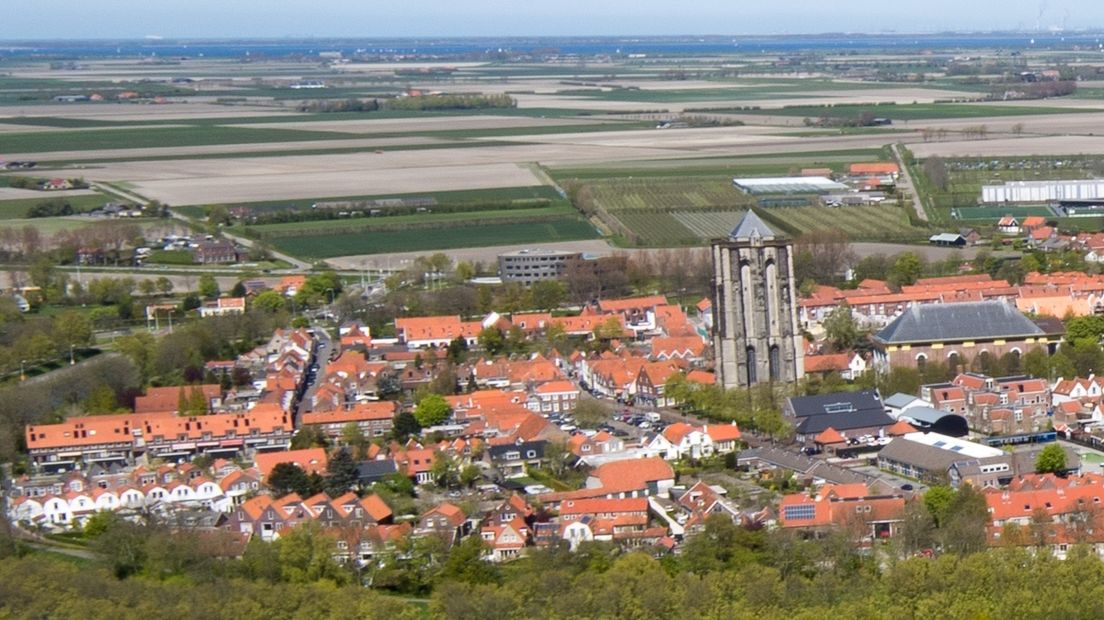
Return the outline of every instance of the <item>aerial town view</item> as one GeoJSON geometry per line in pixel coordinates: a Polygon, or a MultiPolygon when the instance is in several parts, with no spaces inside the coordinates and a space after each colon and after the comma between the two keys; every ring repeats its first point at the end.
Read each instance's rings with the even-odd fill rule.
{"type": "Polygon", "coordinates": [[[749,7],[718,0],[538,4],[421,0],[386,8],[350,0],[169,2],[47,0],[0,14],[0,618],[531,619],[903,619],[1104,618],[1104,5],[1086,1],[881,4],[862,0],[749,7]]]}

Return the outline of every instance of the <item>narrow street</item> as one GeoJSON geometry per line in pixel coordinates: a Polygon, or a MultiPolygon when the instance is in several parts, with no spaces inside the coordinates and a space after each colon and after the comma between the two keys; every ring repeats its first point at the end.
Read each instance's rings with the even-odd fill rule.
{"type": "Polygon", "coordinates": [[[326,367],[334,350],[334,340],[326,329],[317,324],[312,324],[317,340],[316,352],[312,360],[312,368],[317,367],[317,370],[308,370],[306,381],[294,413],[293,426],[298,428],[302,413],[309,412],[311,399],[319,384],[320,380],[325,374],[326,367]]]}

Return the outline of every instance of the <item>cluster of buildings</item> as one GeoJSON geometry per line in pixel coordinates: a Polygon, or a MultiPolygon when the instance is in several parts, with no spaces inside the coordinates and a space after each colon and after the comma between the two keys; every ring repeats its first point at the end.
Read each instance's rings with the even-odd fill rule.
{"type": "Polygon", "coordinates": [[[180,386],[152,388],[136,400],[134,413],[69,417],[61,423],[29,425],[25,430],[25,440],[30,459],[35,466],[48,471],[68,471],[82,465],[130,464],[149,459],[180,461],[202,454],[225,458],[251,455],[257,452],[286,450],[294,429],[292,415],[293,407],[304,390],[307,371],[315,361],[317,342],[311,331],[300,330],[277,330],[269,342],[242,356],[234,364],[248,371],[254,382],[223,394],[219,385],[180,386]]]}
{"type": "Polygon", "coordinates": [[[900,170],[895,162],[864,162],[850,164],[845,172],[837,174],[830,168],[803,168],[799,176],[761,178],[733,178],[734,187],[747,194],[761,197],[760,204],[768,207],[781,196],[797,194],[816,195],[820,204],[832,207],[877,204],[884,202],[895,189],[900,170]]]}

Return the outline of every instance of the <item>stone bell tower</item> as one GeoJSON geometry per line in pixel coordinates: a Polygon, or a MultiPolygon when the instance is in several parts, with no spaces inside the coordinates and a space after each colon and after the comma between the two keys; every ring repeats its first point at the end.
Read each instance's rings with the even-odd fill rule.
{"type": "Polygon", "coordinates": [[[726,388],[745,387],[768,382],[793,383],[803,377],[803,337],[798,329],[792,243],[776,233],[749,209],[727,239],[713,240],[712,247],[714,274],[713,295],[714,345],[718,383],[726,388]]]}

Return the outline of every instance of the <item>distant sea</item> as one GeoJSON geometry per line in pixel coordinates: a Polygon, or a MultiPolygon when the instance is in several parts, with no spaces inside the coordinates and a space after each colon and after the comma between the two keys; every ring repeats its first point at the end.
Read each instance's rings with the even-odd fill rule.
{"type": "Polygon", "coordinates": [[[871,34],[774,35],[770,36],[481,38],[337,39],[172,40],[168,39],[69,41],[0,41],[0,56],[66,58],[155,56],[227,58],[309,56],[325,52],[340,52],[347,57],[355,54],[454,58],[500,52],[517,54],[544,53],[585,56],[614,55],[695,56],[739,52],[783,53],[834,50],[877,51],[937,49],[942,50],[998,49],[1019,50],[1031,48],[1061,49],[1084,48],[1103,49],[1104,33],[1049,33],[950,33],[923,35],[871,34]]]}

